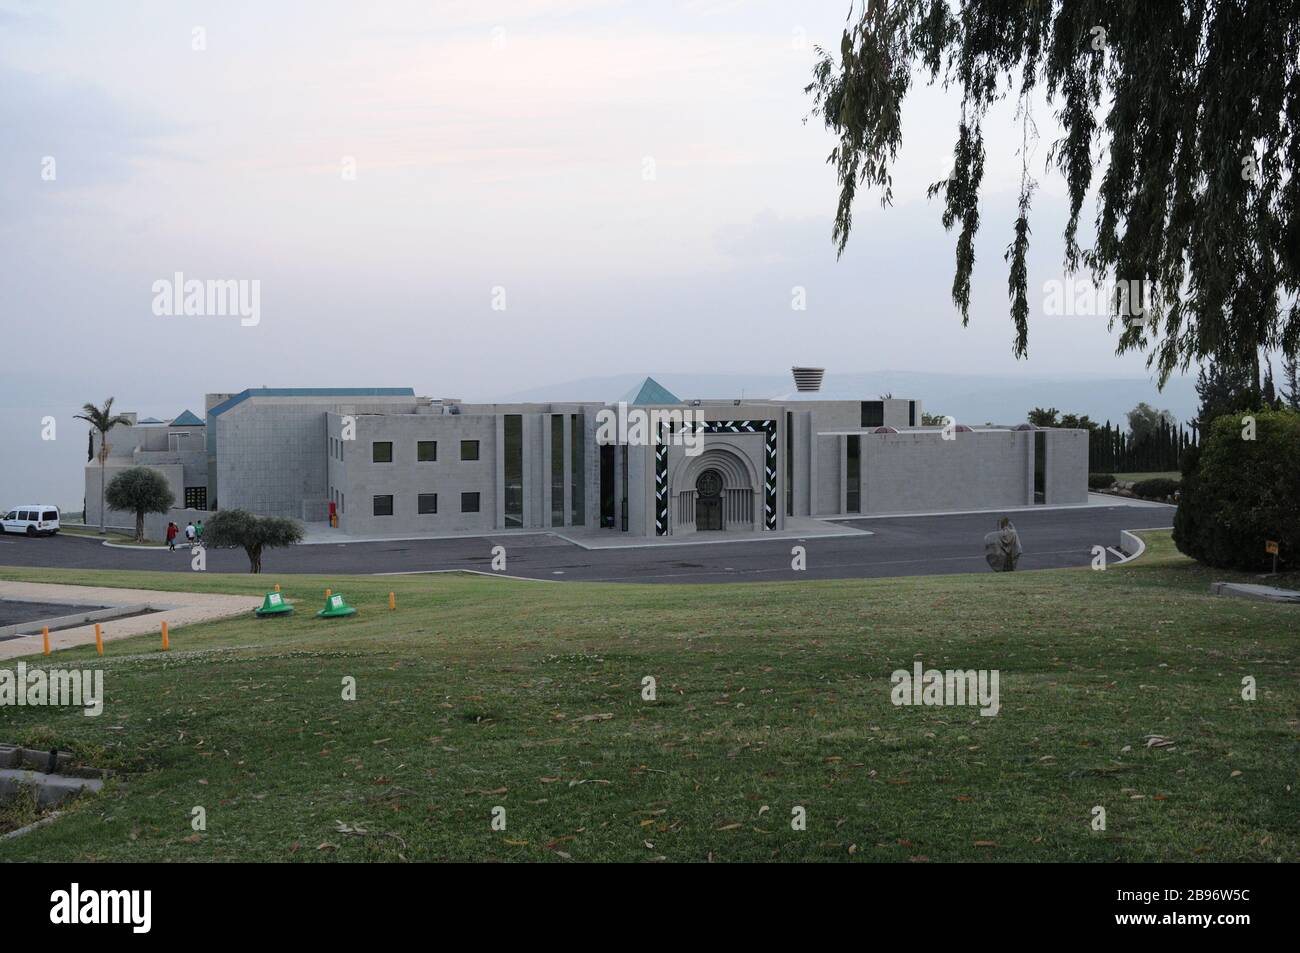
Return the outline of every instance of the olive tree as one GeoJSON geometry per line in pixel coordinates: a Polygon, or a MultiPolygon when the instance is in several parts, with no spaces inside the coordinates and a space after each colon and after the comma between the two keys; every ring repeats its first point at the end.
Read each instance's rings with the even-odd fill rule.
{"type": "MultiPolygon", "coordinates": [[[[121,511],[136,513],[135,541],[144,541],[144,518],[146,513],[165,513],[174,505],[175,497],[164,477],[157,471],[146,467],[136,466],[122,471],[111,480],[104,491],[104,499],[111,508],[121,511]]],[[[101,522],[103,517],[101,504],[101,522]]]]}
{"type": "Polygon", "coordinates": [[[264,549],[290,546],[301,542],[304,534],[301,524],[290,518],[258,516],[241,509],[218,510],[204,526],[203,544],[217,548],[243,548],[250,562],[250,573],[261,573],[262,557],[264,549]]]}

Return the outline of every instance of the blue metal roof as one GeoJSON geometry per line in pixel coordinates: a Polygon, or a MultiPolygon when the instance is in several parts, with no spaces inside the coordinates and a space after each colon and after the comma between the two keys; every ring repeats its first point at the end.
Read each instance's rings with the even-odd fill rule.
{"type": "Polygon", "coordinates": [[[208,413],[209,418],[214,418],[252,397],[348,397],[415,396],[413,388],[249,388],[213,407],[208,413]]]}
{"type": "Polygon", "coordinates": [[[203,426],[204,422],[186,408],[181,414],[171,421],[171,426],[203,426]]]}

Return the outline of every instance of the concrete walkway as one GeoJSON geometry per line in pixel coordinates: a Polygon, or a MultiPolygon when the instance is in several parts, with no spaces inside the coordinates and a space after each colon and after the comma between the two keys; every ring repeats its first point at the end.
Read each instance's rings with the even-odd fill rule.
{"type": "MultiPolygon", "coordinates": [[[[0,581],[0,598],[51,603],[91,603],[107,606],[148,606],[162,611],[101,623],[104,643],[146,633],[161,634],[161,621],[167,621],[170,635],[183,626],[252,612],[262,601],[260,597],[82,586],[0,581]]],[[[44,647],[40,633],[0,641],[0,660],[41,654],[44,647]]],[[[92,624],[49,633],[51,651],[96,642],[92,624]]]]}
{"type": "Polygon", "coordinates": [[[870,530],[839,525],[820,518],[787,517],[785,529],[778,531],[732,531],[716,533],[687,533],[682,535],[655,537],[636,536],[611,530],[574,527],[547,529],[484,529],[437,534],[369,536],[351,535],[322,523],[304,523],[304,545],[491,539],[497,541],[511,537],[549,537],[567,542],[587,550],[637,548],[803,539],[810,537],[870,536],[870,530]]]}

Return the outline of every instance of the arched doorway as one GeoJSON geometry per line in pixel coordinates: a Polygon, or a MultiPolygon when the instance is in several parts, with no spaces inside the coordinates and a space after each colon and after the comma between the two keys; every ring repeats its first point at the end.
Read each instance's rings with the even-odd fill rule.
{"type": "Polygon", "coordinates": [[[710,468],[701,472],[696,481],[696,504],[695,521],[697,530],[724,530],[722,501],[723,479],[718,470],[710,468]]]}

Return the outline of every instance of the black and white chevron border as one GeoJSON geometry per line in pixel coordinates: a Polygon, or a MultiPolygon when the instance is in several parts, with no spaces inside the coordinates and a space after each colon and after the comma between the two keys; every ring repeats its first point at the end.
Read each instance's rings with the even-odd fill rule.
{"type": "MultiPolygon", "coordinates": [[[[777,422],[773,419],[754,420],[731,420],[705,421],[701,427],[688,423],[683,430],[706,433],[765,433],[765,529],[775,531],[777,518],[777,422]]],[[[668,476],[668,447],[664,439],[664,430],[661,422],[657,436],[658,444],[656,451],[656,535],[666,535],[668,531],[669,499],[668,476]]]]}
{"type": "Polygon", "coordinates": [[[668,497],[668,446],[664,439],[664,426],[661,422],[658,427],[656,454],[656,535],[664,535],[668,533],[669,502],[668,497]]]}

